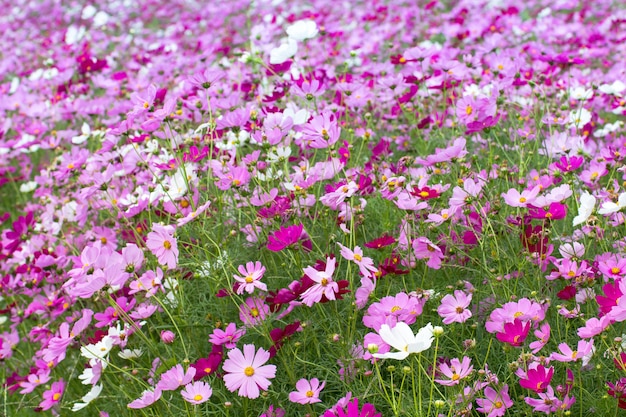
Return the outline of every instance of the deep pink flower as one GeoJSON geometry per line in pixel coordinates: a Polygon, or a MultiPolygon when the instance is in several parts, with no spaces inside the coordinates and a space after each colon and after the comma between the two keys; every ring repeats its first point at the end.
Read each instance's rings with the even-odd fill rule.
{"type": "Polygon", "coordinates": [[[439,247],[425,237],[419,237],[413,241],[412,245],[414,254],[417,259],[427,259],[427,266],[434,269],[440,269],[444,255],[442,251],[439,247]]]}
{"type": "Polygon", "coordinates": [[[301,224],[286,227],[282,227],[268,236],[268,241],[267,248],[272,251],[277,252],[296,244],[300,241],[302,241],[301,246],[306,250],[310,251],[312,248],[312,244],[308,235],[301,224]]]}
{"type": "Polygon", "coordinates": [[[544,392],[550,383],[554,372],[554,366],[547,369],[543,366],[535,363],[536,366],[533,368],[529,368],[526,374],[525,378],[520,379],[520,385],[524,388],[526,388],[535,392],[540,393],[544,392]]]}
{"type": "Polygon", "coordinates": [[[533,207],[530,209],[528,214],[530,218],[537,219],[557,220],[564,219],[567,215],[567,206],[558,202],[554,202],[549,205],[547,209],[543,208],[533,207]]]}
{"type": "Polygon", "coordinates": [[[242,351],[238,349],[233,349],[228,352],[228,359],[224,362],[223,369],[226,373],[223,378],[227,388],[232,392],[238,389],[238,395],[252,399],[257,398],[260,394],[260,390],[267,390],[270,384],[269,378],[274,378],[276,371],[276,365],[264,365],[270,357],[269,353],[261,348],[255,353],[255,346],[251,344],[245,344],[242,351]]]}
{"type": "Polygon", "coordinates": [[[504,323],[504,332],[499,332],[495,335],[499,341],[507,343],[514,347],[518,347],[522,345],[526,338],[530,329],[530,321],[523,321],[516,318],[512,323],[504,323]]]}
{"type": "Polygon", "coordinates": [[[324,380],[320,385],[320,381],[316,378],[309,380],[303,378],[296,383],[296,387],[297,391],[289,392],[289,400],[292,402],[302,404],[310,404],[320,402],[319,395],[326,383],[324,380]]]}
{"type": "Polygon", "coordinates": [[[377,412],[374,406],[369,403],[365,403],[359,411],[359,400],[355,398],[353,401],[349,402],[345,408],[341,406],[337,406],[335,410],[327,410],[323,415],[323,417],[382,417],[382,414],[377,412]]]}

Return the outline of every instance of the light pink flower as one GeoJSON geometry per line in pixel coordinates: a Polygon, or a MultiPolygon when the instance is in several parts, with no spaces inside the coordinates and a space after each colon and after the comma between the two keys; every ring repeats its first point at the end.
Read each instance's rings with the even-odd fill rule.
{"type": "Polygon", "coordinates": [[[319,395],[321,391],[324,387],[326,382],[324,380],[320,385],[320,381],[316,378],[309,380],[303,378],[296,383],[296,387],[297,391],[289,392],[289,400],[292,402],[302,404],[310,404],[320,402],[319,395]]]}
{"type": "Polygon", "coordinates": [[[151,405],[157,401],[161,398],[162,392],[160,388],[155,388],[154,390],[150,389],[144,391],[141,397],[133,401],[127,405],[128,408],[135,409],[139,409],[147,407],[151,405]]]}
{"type": "Polygon", "coordinates": [[[166,226],[156,223],[152,225],[154,230],[147,235],[146,245],[157,258],[159,264],[168,266],[168,268],[173,269],[177,267],[179,253],[176,240],[173,236],[175,230],[173,226],[169,225],[166,226]]]}
{"type": "Polygon", "coordinates": [[[219,328],[214,329],[213,333],[209,337],[209,342],[215,345],[224,345],[227,349],[231,349],[236,347],[237,341],[246,333],[245,329],[237,330],[235,323],[229,323],[225,330],[217,329],[219,328]]]}
{"type": "Polygon", "coordinates": [[[508,386],[504,385],[498,393],[490,386],[486,387],[484,391],[485,398],[475,399],[478,406],[477,411],[487,414],[487,417],[500,417],[505,415],[507,409],[511,407],[513,403],[508,394],[508,386]]]}
{"type": "Polygon", "coordinates": [[[473,369],[470,357],[465,356],[461,362],[458,358],[451,359],[449,366],[447,363],[442,363],[439,367],[439,371],[449,379],[434,379],[438,383],[447,386],[451,386],[459,384],[461,380],[469,376],[473,369]]]}
{"type": "Polygon", "coordinates": [[[456,290],[453,295],[447,294],[441,301],[441,305],[438,307],[437,312],[443,319],[443,324],[450,324],[454,322],[463,323],[471,317],[472,313],[468,308],[472,298],[471,294],[466,294],[460,290],[456,290]]]}
{"type": "Polygon", "coordinates": [[[558,345],[559,351],[562,353],[557,353],[553,352],[550,356],[550,359],[555,360],[561,362],[569,362],[576,361],[591,353],[593,348],[593,339],[590,341],[582,340],[578,341],[577,350],[572,350],[566,342],[562,343],[558,345]]]}
{"type": "Polygon", "coordinates": [[[358,266],[362,275],[369,278],[372,278],[374,273],[377,272],[378,269],[374,264],[373,260],[368,257],[364,257],[362,249],[358,245],[352,250],[344,246],[339,243],[336,243],[341,247],[340,253],[343,258],[347,260],[355,262],[358,266]]]}
{"type": "Polygon", "coordinates": [[[255,345],[248,344],[243,346],[243,352],[238,349],[232,349],[227,353],[228,357],[225,361],[222,368],[226,373],[223,378],[227,388],[232,392],[238,389],[238,395],[253,399],[259,397],[260,393],[260,389],[265,391],[271,384],[268,378],[274,378],[276,371],[276,365],[263,365],[270,359],[270,353],[261,348],[255,353],[255,345]]]}
{"type": "Polygon", "coordinates": [[[311,267],[304,268],[304,273],[317,283],[304,292],[301,296],[303,303],[310,307],[315,303],[320,301],[324,295],[329,300],[336,300],[335,294],[339,289],[338,284],[333,280],[332,276],[335,270],[336,260],[337,259],[328,257],[327,258],[325,271],[317,271],[315,268],[311,267]]]}
{"type": "Polygon", "coordinates": [[[240,283],[237,288],[237,294],[243,294],[244,291],[250,294],[257,288],[262,291],[267,291],[267,286],[259,280],[262,279],[266,269],[259,261],[255,262],[249,262],[245,265],[239,265],[238,270],[241,275],[233,275],[235,280],[240,283]]]}
{"type": "Polygon", "coordinates": [[[201,381],[197,381],[192,383],[187,384],[181,392],[182,397],[187,401],[192,404],[200,404],[205,402],[211,397],[212,393],[212,389],[208,383],[201,381]]]}
{"type": "Polygon", "coordinates": [[[157,388],[163,391],[174,390],[178,389],[181,386],[188,384],[192,381],[196,371],[196,369],[192,367],[189,367],[186,372],[181,365],[177,364],[172,368],[167,371],[161,375],[161,378],[157,385],[157,388]]]}

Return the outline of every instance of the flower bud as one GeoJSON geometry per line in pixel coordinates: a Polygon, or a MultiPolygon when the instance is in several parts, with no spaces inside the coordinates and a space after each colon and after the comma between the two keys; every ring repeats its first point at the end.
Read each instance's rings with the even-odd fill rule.
{"type": "Polygon", "coordinates": [[[160,336],[163,343],[168,344],[172,344],[175,339],[175,335],[172,331],[166,330],[165,330],[161,332],[160,336]]]}

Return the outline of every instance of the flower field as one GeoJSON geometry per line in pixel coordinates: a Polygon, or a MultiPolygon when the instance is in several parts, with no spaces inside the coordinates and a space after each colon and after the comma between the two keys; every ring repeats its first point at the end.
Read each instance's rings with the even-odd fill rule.
{"type": "Polygon", "coordinates": [[[378,417],[587,415],[618,416],[626,414],[626,53],[626,7],[621,1],[401,0],[233,0],[113,1],[89,4],[57,0],[3,1],[0,75],[0,416],[87,416],[378,417]]]}

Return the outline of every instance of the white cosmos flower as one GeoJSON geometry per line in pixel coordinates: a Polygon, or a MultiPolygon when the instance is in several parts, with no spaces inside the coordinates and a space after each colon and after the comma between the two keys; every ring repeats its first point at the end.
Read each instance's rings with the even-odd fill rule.
{"type": "Polygon", "coordinates": [[[603,215],[606,214],[610,214],[615,213],[626,207],[626,192],[620,194],[618,198],[618,202],[616,203],[610,201],[608,202],[604,202],[601,207],[598,211],[598,213],[603,215]]]}
{"type": "Polygon", "coordinates": [[[573,226],[576,226],[585,222],[590,216],[595,206],[596,202],[596,198],[592,195],[586,191],[580,196],[580,203],[578,211],[578,215],[573,219],[573,226]]]}
{"type": "Polygon", "coordinates": [[[603,93],[610,95],[612,95],[621,96],[622,90],[623,92],[625,88],[626,90],[626,85],[621,81],[620,80],[616,80],[611,84],[604,84],[600,85],[598,89],[603,93]]]}
{"type": "Polygon", "coordinates": [[[312,20],[307,19],[298,21],[291,25],[287,27],[286,31],[290,39],[300,41],[311,38],[315,37],[318,33],[318,29],[316,23],[312,20]]]}
{"type": "Polygon", "coordinates": [[[297,41],[293,39],[289,38],[285,43],[283,43],[278,47],[271,50],[270,55],[270,64],[281,64],[283,63],[295,55],[298,49],[297,41]]]}
{"type": "Polygon", "coordinates": [[[106,358],[113,346],[114,339],[109,336],[104,336],[100,341],[95,344],[91,344],[81,347],[80,351],[82,356],[89,359],[97,359],[101,360],[106,358]]]}
{"type": "Polygon", "coordinates": [[[581,109],[571,111],[569,115],[569,119],[570,125],[577,128],[581,128],[591,121],[591,113],[587,110],[583,108],[579,108],[581,109]]]}
{"type": "Polygon", "coordinates": [[[409,325],[403,322],[398,322],[392,330],[386,323],[382,325],[379,331],[379,335],[383,341],[398,350],[400,352],[390,352],[381,354],[377,353],[372,355],[377,358],[388,358],[402,360],[409,356],[409,354],[422,352],[430,347],[434,338],[433,333],[433,326],[429,323],[418,331],[418,333],[414,335],[409,325]]]}
{"type": "Polygon", "coordinates": [[[95,385],[86,395],[82,397],[83,403],[75,403],[72,409],[75,412],[80,410],[88,405],[88,404],[99,396],[103,388],[103,385],[95,385]]]}

